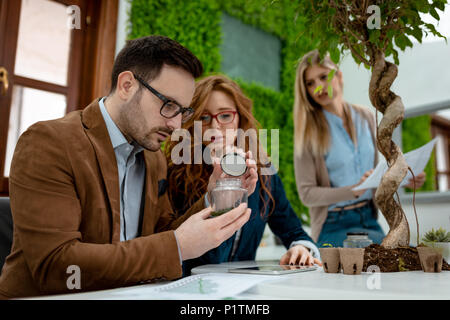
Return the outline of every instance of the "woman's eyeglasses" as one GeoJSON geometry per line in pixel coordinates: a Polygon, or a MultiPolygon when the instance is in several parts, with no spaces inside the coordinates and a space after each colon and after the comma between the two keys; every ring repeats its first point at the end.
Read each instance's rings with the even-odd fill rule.
{"type": "Polygon", "coordinates": [[[201,119],[203,125],[207,125],[211,124],[212,120],[212,119],[216,119],[217,122],[221,124],[229,124],[233,122],[235,118],[237,111],[223,111],[225,112],[221,112],[214,115],[210,114],[204,114],[200,117],[200,121],[201,119]]]}
{"type": "Polygon", "coordinates": [[[164,96],[138,76],[133,74],[136,79],[146,88],[151,92],[163,102],[163,104],[160,109],[160,114],[164,117],[169,119],[176,117],[180,113],[182,113],[182,123],[187,122],[192,116],[194,112],[193,108],[187,107],[189,108],[182,107],[179,103],[164,96]]]}

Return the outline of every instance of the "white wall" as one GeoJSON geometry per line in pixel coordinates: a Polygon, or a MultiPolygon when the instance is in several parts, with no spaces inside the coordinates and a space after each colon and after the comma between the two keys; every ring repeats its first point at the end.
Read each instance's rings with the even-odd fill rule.
{"type": "MultiPolygon", "coordinates": [[[[412,108],[441,101],[450,100],[450,66],[449,62],[450,54],[450,44],[447,45],[444,40],[440,41],[419,44],[415,43],[413,48],[409,48],[404,52],[400,52],[399,57],[400,62],[398,76],[392,86],[392,90],[401,97],[406,109],[412,108]]],[[[368,90],[371,72],[362,66],[358,67],[351,56],[347,55],[340,66],[344,76],[344,96],[347,101],[372,107],[368,94],[368,90]]]]}

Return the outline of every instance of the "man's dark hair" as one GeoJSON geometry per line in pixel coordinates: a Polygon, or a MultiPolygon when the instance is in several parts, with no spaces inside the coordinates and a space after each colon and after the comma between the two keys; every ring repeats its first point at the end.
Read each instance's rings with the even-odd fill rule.
{"type": "Polygon", "coordinates": [[[165,36],[153,35],[127,41],[125,47],[120,51],[115,60],[112,72],[111,85],[111,92],[115,91],[117,84],[118,75],[125,71],[131,71],[138,75],[146,81],[150,81],[159,75],[164,64],[172,66],[180,67],[190,73],[195,79],[203,74],[203,68],[202,64],[195,55],[186,48],[177,42],[165,36]]]}

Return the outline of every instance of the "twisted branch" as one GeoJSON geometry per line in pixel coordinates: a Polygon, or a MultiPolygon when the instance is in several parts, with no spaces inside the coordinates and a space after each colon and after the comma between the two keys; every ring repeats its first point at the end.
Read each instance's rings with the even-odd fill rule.
{"type": "Polygon", "coordinates": [[[375,201],[389,224],[390,231],[383,241],[382,246],[389,248],[395,248],[401,246],[408,246],[410,238],[409,226],[405,215],[399,203],[395,201],[394,196],[407,173],[408,166],[400,149],[392,140],[392,135],[395,128],[400,124],[404,117],[404,106],[400,97],[391,91],[390,88],[397,75],[397,66],[391,63],[385,61],[383,52],[378,51],[373,58],[375,62],[370,83],[369,94],[372,104],[384,115],[378,127],[377,142],[377,147],[386,159],[389,168],[383,177],[379,186],[375,194],[375,201]]]}

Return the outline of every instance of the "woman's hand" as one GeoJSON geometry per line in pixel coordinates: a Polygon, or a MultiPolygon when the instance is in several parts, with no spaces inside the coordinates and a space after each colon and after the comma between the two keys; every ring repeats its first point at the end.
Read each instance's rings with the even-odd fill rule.
{"type": "MultiPolygon", "coordinates": [[[[361,177],[359,182],[353,186],[352,187],[352,188],[356,187],[360,185],[373,173],[373,169],[366,171],[362,177],[361,177]]],[[[358,197],[365,193],[365,191],[368,189],[364,189],[362,190],[352,190],[352,194],[353,193],[355,197],[358,197]]]]}
{"type": "Polygon", "coordinates": [[[213,166],[214,168],[212,173],[209,178],[208,187],[207,185],[208,200],[210,204],[212,202],[211,197],[211,191],[216,187],[216,183],[218,179],[224,177],[225,173],[223,173],[220,163],[220,159],[214,157],[213,159],[212,157],[213,166]]]}
{"type": "MultiPolygon", "coordinates": [[[[245,157],[247,169],[244,175],[240,177],[242,184],[242,188],[247,189],[248,193],[249,197],[255,190],[258,179],[257,168],[256,162],[253,158],[251,150],[246,153],[241,149],[234,147],[227,147],[225,152],[235,152],[245,157]]],[[[215,188],[217,180],[224,178],[236,178],[227,174],[223,172],[220,163],[220,158],[213,156],[212,158],[214,169],[209,179],[207,190],[208,194],[208,199],[211,203],[210,195],[211,191],[215,188]]]]}
{"type": "Polygon", "coordinates": [[[304,265],[311,266],[315,264],[322,266],[322,262],[318,259],[313,257],[311,253],[305,246],[301,245],[295,245],[288,250],[281,258],[279,264],[282,265],[304,265]]]}
{"type": "Polygon", "coordinates": [[[242,186],[243,188],[247,189],[249,197],[255,190],[258,179],[257,168],[256,162],[253,158],[252,153],[253,152],[249,151],[245,154],[247,169],[247,170],[243,176],[241,176],[242,186]]]}
{"type": "Polygon", "coordinates": [[[423,186],[424,183],[426,179],[426,176],[424,172],[421,172],[421,173],[415,176],[415,186],[414,183],[414,179],[412,178],[409,179],[408,184],[403,187],[405,187],[413,189],[418,189],[423,186]]]}

